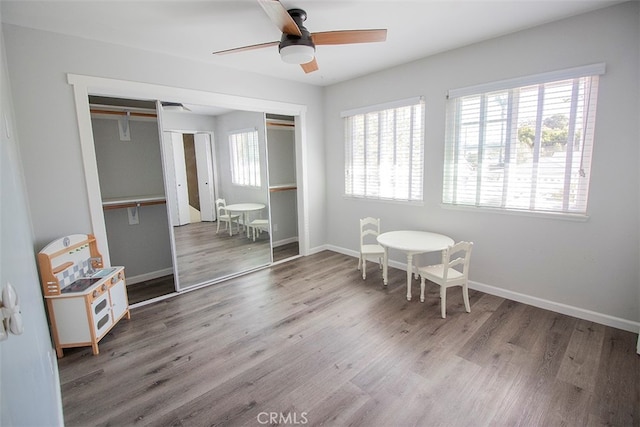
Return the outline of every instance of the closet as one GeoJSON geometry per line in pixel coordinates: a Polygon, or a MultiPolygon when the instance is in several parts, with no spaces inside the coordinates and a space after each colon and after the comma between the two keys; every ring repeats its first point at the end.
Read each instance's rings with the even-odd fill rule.
{"type": "Polygon", "coordinates": [[[163,175],[159,134],[154,102],[121,100],[121,107],[116,100],[90,96],[91,120],[102,203],[111,264],[126,266],[130,303],[175,291],[172,280],[173,266],[163,175]],[[147,296],[138,297],[136,292],[152,290],[140,288],[142,282],[161,289],[147,296]]]}
{"type": "MultiPolygon", "coordinates": [[[[93,231],[103,244],[100,249],[108,265],[124,265],[128,274],[127,286],[170,277],[171,281],[170,294],[216,283],[308,251],[309,230],[305,223],[308,216],[302,170],[305,147],[305,106],[160,86],[74,75],[68,75],[74,91],[93,231]],[[246,234],[210,234],[209,225],[217,226],[215,212],[211,212],[213,222],[207,219],[206,199],[197,188],[200,221],[175,226],[172,204],[176,186],[171,184],[166,162],[172,155],[166,146],[166,133],[175,133],[174,140],[193,138],[193,152],[203,149],[208,153],[204,157],[194,154],[197,173],[201,170],[210,171],[208,166],[201,167],[199,157],[212,164],[213,180],[204,179],[205,186],[213,187],[213,199],[226,198],[228,204],[254,203],[264,205],[262,211],[253,213],[248,222],[258,219],[267,223],[255,240],[246,234]],[[230,134],[249,131],[258,132],[261,185],[248,188],[229,181],[230,134]],[[270,131],[281,125],[280,120],[288,121],[285,132],[270,131]],[[210,148],[195,141],[200,135],[209,140],[210,148]],[[271,110],[290,115],[279,117],[263,112],[271,110]],[[275,252],[290,247],[294,249],[276,257],[275,252]],[[195,267],[191,260],[205,261],[195,267]],[[280,145],[278,134],[286,136],[280,145]],[[191,239],[198,237],[202,247],[191,239]],[[216,251],[210,257],[208,249],[216,251]],[[127,93],[137,94],[129,99],[127,93]],[[140,149],[148,142],[148,149],[140,149]]],[[[193,191],[187,194],[193,207],[193,191]]],[[[136,304],[128,287],[130,302],[136,304]]],[[[187,166],[187,186],[191,186],[187,166]]]]}
{"type": "Polygon", "coordinates": [[[295,126],[293,117],[270,114],[266,114],[266,124],[268,155],[269,194],[270,198],[273,240],[273,260],[277,261],[294,256],[299,255],[298,239],[297,182],[295,139],[295,126]]]}

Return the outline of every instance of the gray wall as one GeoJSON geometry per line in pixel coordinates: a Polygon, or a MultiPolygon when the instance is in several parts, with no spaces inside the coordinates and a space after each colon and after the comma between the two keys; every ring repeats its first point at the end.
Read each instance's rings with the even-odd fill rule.
{"type": "Polygon", "coordinates": [[[23,158],[27,189],[32,214],[35,245],[38,250],[52,240],[65,234],[91,232],[91,226],[72,89],[66,79],[67,73],[97,76],[134,81],[290,103],[307,105],[307,129],[306,150],[309,158],[314,159],[305,172],[308,176],[309,234],[309,247],[314,248],[324,244],[324,153],[322,119],[322,88],[267,77],[155,53],[10,25],[4,25],[4,32],[11,88],[15,104],[17,126],[21,133],[21,153],[23,158]],[[74,203],[64,203],[72,196],[74,203]],[[33,125],[34,116],[38,121],[38,126],[33,125]]]}
{"type": "MultiPolygon", "coordinates": [[[[418,229],[443,232],[458,240],[465,239],[475,241],[470,277],[477,284],[488,285],[495,292],[505,291],[515,297],[522,293],[535,303],[535,298],[577,308],[587,315],[589,311],[635,322],[640,321],[639,292],[639,140],[639,3],[630,2],[455,50],[326,88],[325,106],[327,211],[327,241],[333,247],[356,251],[358,246],[358,218],[369,215],[381,218],[383,230],[418,229]],[[590,216],[587,222],[448,209],[440,206],[443,165],[443,146],[445,127],[445,95],[449,89],[606,61],[607,73],[601,76],[588,212],[590,216]],[[414,206],[377,202],[362,202],[344,197],[343,171],[344,159],[341,111],[424,94],[426,100],[424,206],[414,206]]],[[[391,252],[391,258],[398,262],[406,262],[401,254],[391,252]]]]}
{"type": "Polygon", "coordinates": [[[0,126],[1,143],[0,152],[0,240],[0,288],[11,282],[18,294],[24,325],[23,335],[10,335],[7,341],[0,342],[0,426],[50,426],[63,424],[59,382],[56,358],[49,333],[39,278],[32,244],[33,238],[21,164],[18,148],[20,139],[15,125],[6,66],[4,44],[0,35],[2,62],[0,88],[2,119],[0,126]]]}
{"type": "Polygon", "coordinates": [[[117,120],[110,119],[92,118],[92,124],[102,199],[150,195],[164,195],[164,189],[158,125],[156,121],[139,121],[133,119],[129,122],[131,141],[120,141],[117,120]]]}

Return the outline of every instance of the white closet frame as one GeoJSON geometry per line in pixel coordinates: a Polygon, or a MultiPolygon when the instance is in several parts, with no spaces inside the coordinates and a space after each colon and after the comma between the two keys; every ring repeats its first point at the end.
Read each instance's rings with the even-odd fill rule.
{"type": "MultiPolygon", "coordinates": [[[[287,115],[295,117],[296,143],[296,153],[298,193],[298,222],[300,254],[304,256],[309,253],[308,200],[306,178],[307,163],[306,152],[306,105],[296,104],[230,95],[137,82],[73,74],[69,73],[66,79],[73,89],[86,182],[87,194],[93,231],[98,243],[99,250],[103,255],[104,266],[111,266],[100,190],[89,103],[89,95],[148,100],[179,100],[184,103],[217,106],[230,109],[287,115]]],[[[161,125],[162,112],[158,111],[158,120],[161,125]]]]}

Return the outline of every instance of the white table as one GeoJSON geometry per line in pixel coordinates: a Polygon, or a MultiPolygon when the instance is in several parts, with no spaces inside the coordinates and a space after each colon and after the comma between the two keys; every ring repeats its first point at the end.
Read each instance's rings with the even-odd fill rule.
{"type": "Polygon", "coordinates": [[[250,238],[248,223],[248,216],[250,212],[254,211],[258,211],[264,209],[266,205],[259,203],[238,203],[236,204],[231,204],[226,206],[226,210],[230,212],[235,212],[239,213],[243,215],[243,226],[245,227],[247,234],[247,238],[250,238]]]}
{"type": "MultiPolygon", "coordinates": [[[[441,251],[454,244],[454,241],[450,237],[437,233],[422,231],[392,231],[380,234],[377,238],[378,243],[384,247],[386,252],[390,248],[402,251],[407,254],[407,300],[411,300],[411,278],[413,271],[413,256],[417,254],[437,251],[441,251]]],[[[388,261],[383,266],[383,279],[385,287],[388,283],[388,261]]],[[[388,259],[388,254],[384,259],[388,259]]]]}

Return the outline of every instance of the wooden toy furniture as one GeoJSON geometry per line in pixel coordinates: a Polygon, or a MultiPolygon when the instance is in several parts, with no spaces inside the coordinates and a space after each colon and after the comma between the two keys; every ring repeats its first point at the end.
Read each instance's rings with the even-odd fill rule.
{"type": "Polygon", "coordinates": [[[38,258],[41,280],[56,350],[57,356],[63,358],[63,348],[91,346],[95,356],[99,353],[98,343],[121,318],[126,317],[130,320],[130,314],[124,272],[124,267],[110,267],[104,268],[101,255],[98,251],[95,236],[86,234],[76,234],[57,239],[49,244],[39,252],[38,258]]]}

